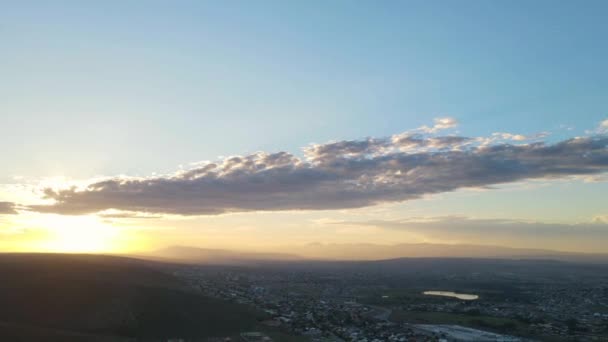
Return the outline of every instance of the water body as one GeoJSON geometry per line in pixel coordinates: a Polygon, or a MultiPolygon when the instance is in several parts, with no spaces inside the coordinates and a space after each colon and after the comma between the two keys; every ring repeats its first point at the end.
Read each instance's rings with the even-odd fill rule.
{"type": "Polygon", "coordinates": [[[422,293],[425,295],[444,296],[451,297],[463,300],[475,300],[479,298],[479,296],[478,295],[457,293],[450,291],[426,291],[422,293]]]}

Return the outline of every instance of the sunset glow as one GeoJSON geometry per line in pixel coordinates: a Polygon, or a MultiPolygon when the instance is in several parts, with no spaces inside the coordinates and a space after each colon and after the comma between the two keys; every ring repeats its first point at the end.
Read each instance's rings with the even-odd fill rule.
{"type": "Polygon", "coordinates": [[[174,245],[267,252],[297,251],[308,256],[354,257],[358,245],[376,245],[365,254],[370,259],[384,246],[421,243],[545,249],[578,252],[603,252],[608,242],[608,109],[606,105],[607,49],[600,43],[608,33],[599,9],[554,5],[549,16],[541,4],[479,3],[473,9],[458,4],[396,3],[350,5],[345,3],[292,5],[243,3],[233,8],[221,3],[133,3],[117,5],[98,2],[91,4],[11,4],[1,13],[4,51],[0,56],[0,83],[2,170],[0,174],[0,249],[7,251],[114,253],[147,251],[174,245]],[[585,11],[587,20],[576,22],[571,19],[572,11],[585,11]],[[522,19],[538,16],[544,24],[522,19]]]}

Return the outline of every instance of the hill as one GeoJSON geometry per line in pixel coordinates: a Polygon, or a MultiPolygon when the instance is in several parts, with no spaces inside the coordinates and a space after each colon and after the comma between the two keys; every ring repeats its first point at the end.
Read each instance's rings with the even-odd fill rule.
{"type": "Polygon", "coordinates": [[[226,335],[251,328],[256,324],[257,313],[246,307],[202,296],[189,290],[176,278],[159,270],[158,264],[122,257],[86,255],[34,254],[0,254],[0,340],[64,340],[68,341],[117,340],[121,338],[136,338],[140,340],[156,340],[174,337],[197,338],[226,335]]]}

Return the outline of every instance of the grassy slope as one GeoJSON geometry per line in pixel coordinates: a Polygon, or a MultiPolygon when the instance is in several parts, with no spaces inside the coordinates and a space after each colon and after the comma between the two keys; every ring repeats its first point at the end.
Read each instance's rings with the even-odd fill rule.
{"type": "Polygon", "coordinates": [[[105,256],[30,254],[0,254],[0,336],[18,337],[33,333],[53,335],[70,336],[69,340],[79,340],[80,336],[119,336],[143,338],[149,340],[166,337],[200,337],[228,335],[234,332],[252,329],[256,325],[257,314],[249,308],[201,296],[184,290],[181,283],[173,277],[153,269],[138,260],[105,256]]]}

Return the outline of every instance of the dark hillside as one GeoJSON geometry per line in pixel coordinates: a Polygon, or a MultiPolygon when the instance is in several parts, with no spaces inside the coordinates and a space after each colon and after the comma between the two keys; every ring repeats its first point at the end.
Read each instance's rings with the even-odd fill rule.
{"type": "Polygon", "coordinates": [[[167,337],[197,337],[220,336],[252,327],[256,321],[256,314],[248,308],[201,296],[185,289],[176,278],[152,268],[150,263],[132,259],[106,256],[34,254],[0,254],[0,340],[4,340],[2,336],[14,336],[27,331],[31,332],[34,327],[42,332],[53,331],[59,334],[73,334],[74,340],[78,340],[80,334],[88,334],[133,337],[151,339],[167,337]]]}

